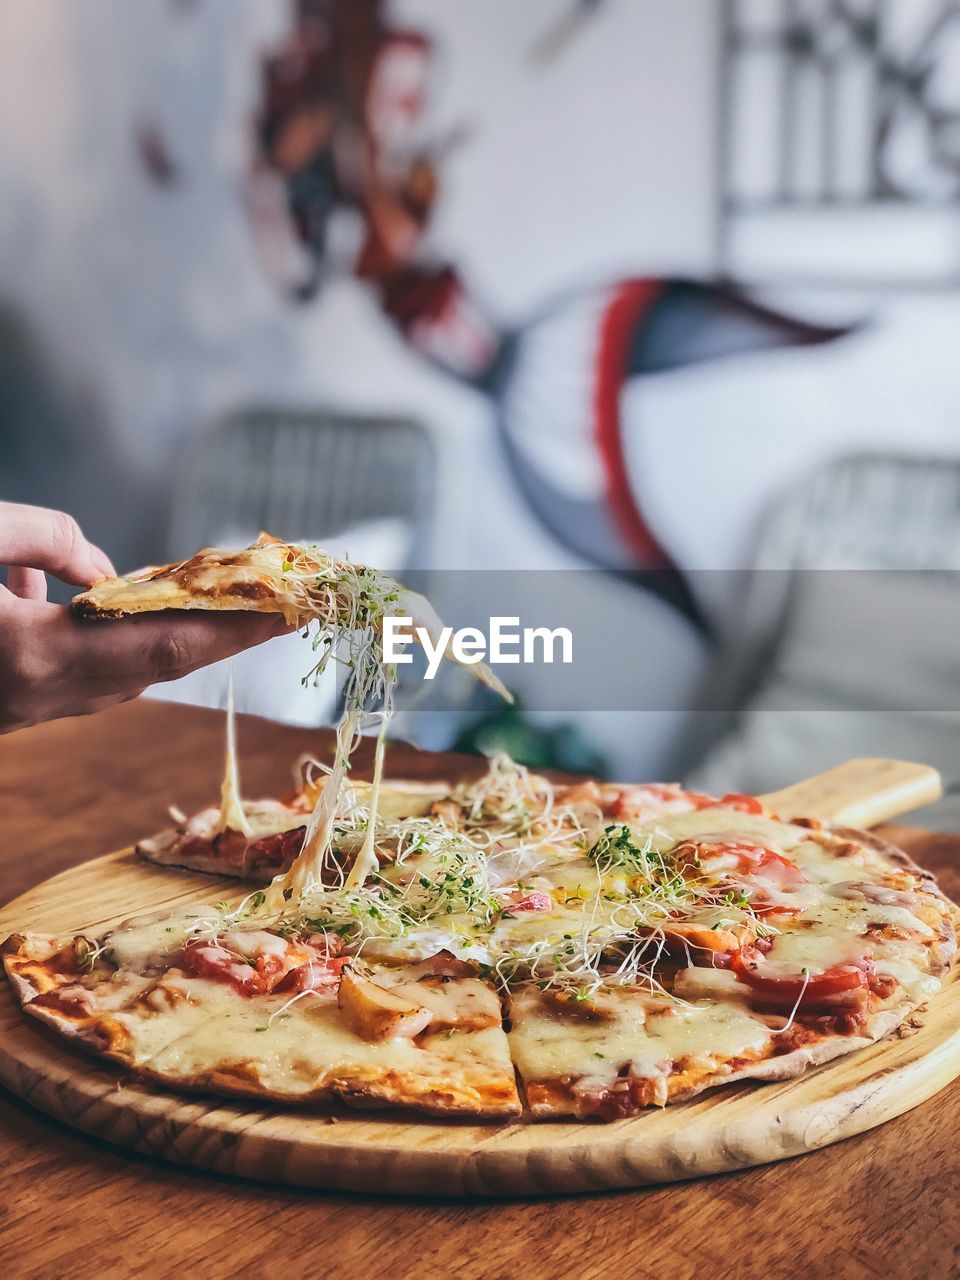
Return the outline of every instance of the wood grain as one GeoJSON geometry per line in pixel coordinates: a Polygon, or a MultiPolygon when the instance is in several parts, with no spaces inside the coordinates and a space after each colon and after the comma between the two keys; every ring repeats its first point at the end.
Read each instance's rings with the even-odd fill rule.
{"type": "MultiPolygon", "coordinates": [[[[935,1277],[956,1275],[960,1264],[954,1136],[960,1125],[960,1090],[956,1083],[905,1116],[870,1133],[804,1158],[694,1183],[579,1199],[473,1203],[313,1194],[208,1175],[121,1152],[47,1119],[15,1099],[0,1097],[0,1228],[7,1276],[150,1275],[322,1274],[331,1261],[367,1276],[692,1276],[736,1274],[935,1277]]],[[[5,846],[3,889],[16,892],[83,856],[120,844],[158,824],[158,794],[192,807],[215,795],[222,720],[212,713],[146,704],[126,707],[89,721],[63,722],[0,740],[5,846]],[[118,806],[135,774],[158,781],[118,806]],[[50,809],[55,833],[37,819],[50,809]]],[[[249,791],[282,785],[292,755],[316,743],[316,735],[265,725],[255,745],[246,724],[241,727],[241,754],[249,791]]],[[[900,830],[893,837],[939,874],[947,892],[960,896],[959,839],[900,830]]],[[[423,777],[430,771],[413,752],[395,751],[394,772],[423,777]]]]}
{"type": "Polygon", "coordinates": [[[939,773],[932,766],[885,758],[861,758],[848,761],[775,792],[759,797],[768,812],[785,818],[805,816],[826,819],[851,827],[868,828],[938,800],[944,791],[939,773]]]}

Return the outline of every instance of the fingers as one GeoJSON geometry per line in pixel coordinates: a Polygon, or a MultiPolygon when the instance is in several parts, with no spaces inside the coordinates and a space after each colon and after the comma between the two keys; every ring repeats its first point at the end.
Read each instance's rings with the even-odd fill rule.
{"type": "Polygon", "coordinates": [[[0,732],[63,716],[84,714],[138,695],[144,688],[161,681],[170,680],[291,630],[280,615],[236,612],[205,615],[169,612],[108,622],[86,622],[74,619],[66,608],[36,600],[17,598],[3,587],[0,591],[0,732]]]}
{"type": "Polygon", "coordinates": [[[141,690],[144,686],[177,678],[201,667],[243,651],[290,629],[280,615],[238,612],[178,614],[171,612],[103,622],[79,622],[71,619],[71,644],[77,677],[101,688],[141,690]]]}
{"type": "Polygon", "coordinates": [[[113,576],[116,571],[104,553],[85,538],[75,520],[65,513],[20,504],[0,503],[0,563],[48,571],[66,582],[85,586],[104,576],[113,576]]]}
{"type": "Polygon", "coordinates": [[[47,586],[46,577],[42,570],[21,566],[13,565],[8,569],[7,584],[9,592],[23,600],[47,601],[47,586]]]}
{"type": "Polygon", "coordinates": [[[113,577],[117,576],[117,572],[111,560],[102,549],[95,544],[89,542],[93,562],[98,571],[97,577],[113,577]]]}

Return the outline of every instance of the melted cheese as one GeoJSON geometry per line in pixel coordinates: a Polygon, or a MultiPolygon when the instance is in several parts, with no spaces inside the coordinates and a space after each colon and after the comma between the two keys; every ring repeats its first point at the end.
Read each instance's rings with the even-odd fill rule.
{"type": "Polygon", "coordinates": [[[482,935],[472,939],[452,924],[448,929],[440,927],[413,929],[398,938],[373,938],[363,946],[363,957],[372,961],[390,963],[403,963],[426,959],[442,951],[448,951],[459,959],[475,961],[482,964],[491,964],[492,956],[486,938],[482,935]]]}
{"type": "Polygon", "coordinates": [[[164,965],[170,956],[178,955],[200,921],[217,918],[215,908],[202,905],[192,905],[176,913],[160,913],[134,918],[124,922],[106,935],[105,943],[115,962],[122,968],[141,972],[164,965]]]}
{"type": "MultiPolygon", "coordinates": [[[[282,833],[305,825],[307,816],[302,809],[286,805],[274,799],[244,801],[244,810],[249,829],[249,838],[256,839],[265,835],[282,833]]],[[[183,826],[184,837],[212,840],[220,829],[221,809],[216,807],[210,807],[193,815],[183,826]]]]}
{"type": "Polygon", "coordinates": [[[926,1001],[942,987],[940,980],[904,958],[896,958],[886,955],[881,955],[876,959],[878,973],[894,977],[899,982],[910,999],[916,1001],[926,1001]]]}
{"type": "Polygon", "coordinates": [[[298,610],[283,588],[282,565],[291,548],[262,534],[256,544],[242,551],[219,548],[205,549],[187,561],[159,567],[151,566],[126,576],[104,579],[75,598],[75,603],[90,605],[98,609],[129,614],[170,609],[238,609],[284,613],[290,622],[297,623],[298,610]]]}
{"type": "Polygon", "coordinates": [[[250,960],[255,960],[261,955],[284,957],[288,951],[288,942],[276,934],[257,929],[236,929],[219,935],[220,947],[250,960]]]}
{"type": "Polygon", "coordinates": [[[631,1075],[648,1078],[668,1075],[673,1062],[688,1059],[708,1071],[727,1059],[748,1053],[760,1053],[770,1042],[770,1030],[740,1003],[706,1001],[688,1006],[673,1006],[660,1013],[651,998],[641,993],[604,993],[603,1000],[612,1006],[613,1017],[595,1020],[551,1010],[541,999],[539,991],[526,990],[512,1004],[511,1052],[523,1078],[528,1082],[573,1077],[599,1084],[609,1084],[627,1063],[631,1075]]]}
{"type": "Polygon", "coordinates": [[[228,675],[226,715],[226,740],[224,774],[221,789],[221,801],[218,826],[219,831],[230,829],[238,831],[247,836],[252,835],[252,828],[245,814],[240,794],[237,763],[233,679],[232,667],[228,675]]]}
{"type": "Polygon", "coordinates": [[[361,711],[355,707],[347,710],[338,727],[333,765],[323,787],[308,825],[303,848],[287,872],[276,877],[268,888],[263,905],[266,912],[279,910],[288,898],[296,901],[311,885],[321,883],[324,862],[331,846],[335,818],[342,789],[346,780],[350,751],[359,730],[361,711]]]}
{"type": "Polygon", "coordinates": [[[681,841],[689,839],[704,839],[753,842],[790,857],[790,851],[809,840],[809,831],[805,828],[779,822],[761,815],[747,814],[719,808],[660,816],[648,822],[632,825],[637,832],[650,837],[655,848],[666,851],[681,841]]]}
{"type": "Polygon", "coordinates": [[[441,1088],[467,1090],[492,1081],[504,1089],[513,1080],[506,1040],[501,1027],[429,1038],[425,1047],[403,1037],[377,1043],[364,1040],[346,1027],[332,993],[291,1002],[283,996],[243,997],[224,984],[203,979],[167,977],[162,986],[180,1001],[159,1013],[142,1004],[117,1016],[131,1038],[132,1063],[170,1077],[195,1078],[245,1064],[260,1086],[290,1098],[337,1085],[355,1086],[392,1073],[409,1074],[418,1089],[441,1088]]]}
{"type": "Polygon", "coordinates": [[[355,859],[346,881],[345,888],[349,890],[358,887],[364,883],[369,876],[377,871],[379,865],[375,851],[375,837],[385,753],[386,722],[384,723],[378,736],[376,745],[373,777],[369,798],[367,828],[362,847],[355,859]]]}
{"type": "Polygon", "coordinates": [[[879,973],[895,977],[911,1000],[925,999],[940,987],[940,981],[928,973],[929,955],[923,941],[935,938],[934,931],[904,907],[825,898],[815,910],[802,913],[792,925],[776,937],[769,953],[769,961],[792,966],[799,972],[804,968],[814,975],[838,964],[849,963],[866,956],[872,960],[879,973]],[[909,937],[888,937],[868,929],[868,925],[887,926],[907,932],[909,937]]]}
{"type": "Polygon", "coordinates": [[[492,988],[475,978],[464,978],[437,984],[426,981],[395,981],[388,971],[378,976],[378,982],[391,988],[396,994],[432,1011],[431,1032],[446,1027],[469,1023],[473,1020],[490,1021],[492,1025],[501,1025],[500,1003],[492,988]]]}

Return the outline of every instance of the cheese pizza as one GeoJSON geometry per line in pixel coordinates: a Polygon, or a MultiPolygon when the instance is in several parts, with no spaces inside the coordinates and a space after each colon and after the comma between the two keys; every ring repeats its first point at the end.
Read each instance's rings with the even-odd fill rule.
{"type": "MultiPolygon", "coordinates": [[[[233,907],[195,907],[126,923],[96,938],[17,934],[5,944],[5,963],[28,1013],[140,1076],[176,1087],[300,1103],[336,1099],[360,1106],[399,1106],[448,1115],[620,1118],[743,1078],[783,1079],[885,1036],[938,990],[955,954],[954,907],[903,853],[864,833],[767,815],[751,796],[708,797],[671,785],[553,784],[500,756],[480,781],[449,788],[422,813],[376,817],[376,868],[348,888],[370,814],[357,792],[338,805],[323,873],[294,898],[254,891],[233,907]]],[[[279,808],[264,820],[283,825],[279,808]]]]}

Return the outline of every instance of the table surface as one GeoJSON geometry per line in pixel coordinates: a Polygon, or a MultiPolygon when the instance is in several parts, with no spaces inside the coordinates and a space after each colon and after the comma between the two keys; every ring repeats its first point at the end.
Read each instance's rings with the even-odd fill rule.
{"type": "MultiPolygon", "coordinates": [[[[793,1161],[663,1188],[585,1196],[473,1203],[320,1193],[245,1182],[168,1165],[120,1151],[55,1123],[0,1089],[0,1239],[5,1277],[171,1275],[185,1268],[210,1280],[218,1276],[354,1274],[364,1277],[608,1277],[723,1277],[727,1275],[942,1278],[960,1274],[960,1197],[955,1138],[960,1129],[960,1080],[927,1103],[874,1131],[793,1161]]],[[[7,900],[65,867],[127,844],[162,825],[170,801],[191,812],[217,796],[223,741],[222,713],[142,701],[86,719],[57,722],[0,738],[0,899],[7,900]]],[[[329,736],[240,717],[241,774],[246,795],[275,793],[287,786],[297,754],[329,747],[329,736]]],[[[897,828],[896,839],[938,876],[949,895],[960,898],[960,838],[897,828]]],[[[437,759],[396,744],[388,756],[388,772],[409,777],[436,775],[437,759]]],[[[464,757],[446,757],[445,776],[478,766],[464,757]]]]}

